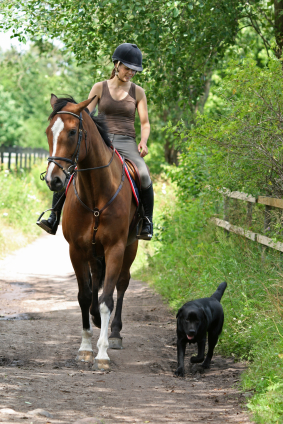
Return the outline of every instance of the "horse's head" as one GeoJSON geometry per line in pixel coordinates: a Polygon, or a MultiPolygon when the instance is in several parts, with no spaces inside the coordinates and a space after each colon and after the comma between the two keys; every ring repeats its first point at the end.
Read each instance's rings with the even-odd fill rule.
{"type": "Polygon", "coordinates": [[[52,191],[60,191],[65,187],[68,176],[68,169],[73,170],[77,163],[85,158],[87,152],[86,139],[86,135],[83,129],[82,115],[87,116],[84,110],[91,102],[93,99],[86,100],[78,104],[65,101],[60,105],[60,100],[52,93],[50,102],[53,110],[49,118],[50,123],[46,130],[49,146],[49,152],[50,156],[48,159],[49,162],[45,179],[48,186],[52,191]]]}

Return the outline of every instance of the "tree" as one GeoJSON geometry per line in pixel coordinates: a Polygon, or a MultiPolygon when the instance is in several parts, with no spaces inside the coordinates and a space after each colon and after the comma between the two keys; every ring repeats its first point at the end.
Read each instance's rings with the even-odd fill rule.
{"type": "MultiPolygon", "coordinates": [[[[4,53],[0,53],[0,83],[4,88],[5,95],[9,96],[11,107],[9,107],[11,114],[16,115],[22,129],[21,136],[17,138],[13,137],[13,144],[32,147],[46,147],[46,138],[44,131],[47,125],[47,119],[50,113],[50,95],[53,91],[58,95],[76,95],[76,100],[79,101],[87,98],[89,90],[89,67],[86,65],[81,68],[77,68],[74,58],[65,56],[57,49],[49,45],[46,53],[40,55],[37,47],[32,46],[28,51],[22,52],[12,49],[4,53]],[[76,88],[74,94],[74,85],[76,88]]],[[[2,107],[2,114],[4,113],[6,106],[2,107]]],[[[13,129],[17,128],[14,124],[13,129]]]]}
{"type": "Polygon", "coordinates": [[[21,116],[22,112],[21,108],[18,108],[16,102],[12,98],[11,94],[5,91],[3,87],[0,84],[0,102],[1,106],[0,111],[0,145],[6,146],[10,146],[19,145],[22,138],[24,129],[23,126],[23,122],[21,116]]]}
{"type": "Polygon", "coordinates": [[[222,113],[219,117],[198,114],[195,126],[189,131],[181,124],[170,129],[178,140],[182,140],[181,167],[175,171],[173,176],[182,190],[184,196],[189,194],[196,196],[209,187],[210,191],[225,187],[233,191],[243,191],[254,195],[265,194],[278,197],[283,197],[283,153],[282,149],[283,121],[282,111],[283,105],[283,87],[281,62],[275,58],[270,60],[265,68],[259,68],[254,60],[247,60],[240,64],[238,60],[231,62],[226,71],[226,76],[217,92],[223,102],[222,113]]]}
{"type": "MultiPolygon", "coordinates": [[[[93,70],[92,74],[94,82],[108,77],[111,67],[111,55],[118,44],[124,42],[132,42],[137,44],[143,52],[145,69],[143,73],[135,77],[135,81],[145,87],[150,105],[154,103],[161,123],[165,119],[177,122],[181,117],[189,124],[193,121],[196,110],[202,110],[209,93],[211,74],[217,69],[229,46],[235,45],[238,32],[249,26],[263,42],[268,55],[272,49],[280,56],[281,23],[282,14],[275,3],[269,3],[265,0],[232,0],[228,2],[224,0],[180,0],[164,2],[160,0],[139,2],[134,0],[63,0],[59,3],[55,0],[50,0],[46,3],[36,0],[4,0],[2,28],[12,28],[15,36],[23,41],[26,36],[36,41],[39,46],[45,45],[44,40],[57,38],[61,40],[66,51],[73,52],[79,64],[91,63],[93,70]]],[[[176,151],[170,142],[165,142],[166,159],[176,158],[176,151]]]]}
{"type": "Polygon", "coordinates": [[[141,49],[144,55],[144,64],[145,70],[139,77],[140,83],[149,83],[147,88],[148,96],[162,109],[172,103],[184,110],[188,109],[193,113],[198,98],[203,92],[208,75],[224,52],[227,46],[233,43],[238,27],[238,21],[242,6],[238,0],[232,0],[228,3],[224,0],[202,0],[152,1],[146,0],[142,2],[131,0],[105,0],[89,2],[88,0],[64,0],[59,3],[55,0],[51,0],[47,3],[36,0],[9,1],[5,13],[5,21],[1,26],[5,28],[12,27],[15,35],[22,39],[27,36],[37,40],[48,37],[58,37],[64,44],[66,49],[72,51],[79,63],[92,62],[96,72],[94,79],[101,79],[108,71],[111,60],[111,55],[118,44],[126,41],[136,43],[141,49]]]}

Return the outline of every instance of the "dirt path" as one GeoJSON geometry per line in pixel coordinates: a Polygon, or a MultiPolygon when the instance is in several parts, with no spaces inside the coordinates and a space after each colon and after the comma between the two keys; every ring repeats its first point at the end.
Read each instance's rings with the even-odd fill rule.
{"type": "MultiPolygon", "coordinates": [[[[75,359],[81,340],[81,313],[76,299],[77,286],[68,254],[68,247],[60,231],[57,236],[43,236],[31,245],[0,261],[0,423],[26,423],[30,424],[45,423],[87,423],[91,424],[140,423],[250,423],[249,418],[243,407],[245,399],[235,387],[244,366],[218,356],[214,357],[211,369],[201,374],[189,365],[189,350],[186,361],[187,371],[185,379],[175,378],[172,372],[176,367],[175,320],[161,300],[146,284],[133,280],[125,297],[123,339],[124,350],[119,351],[109,350],[112,366],[110,373],[94,372],[89,364],[77,363],[75,359]]],[[[93,342],[95,352],[99,332],[95,327],[93,342]]]]}

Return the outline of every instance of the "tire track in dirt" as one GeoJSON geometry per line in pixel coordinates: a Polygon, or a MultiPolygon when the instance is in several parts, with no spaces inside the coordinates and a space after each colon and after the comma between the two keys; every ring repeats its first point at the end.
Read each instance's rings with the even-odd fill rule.
{"type": "MultiPolygon", "coordinates": [[[[197,423],[250,423],[249,416],[244,407],[245,399],[235,387],[245,364],[234,363],[232,359],[214,356],[210,370],[200,373],[197,367],[190,367],[189,358],[196,347],[189,347],[186,358],[186,378],[174,378],[173,372],[176,367],[176,321],[159,296],[144,283],[132,280],[125,297],[123,316],[123,351],[108,350],[111,361],[111,372],[93,372],[91,364],[75,362],[81,339],[81,316],[77,298],[77,285],[68,254],[68,246],[63,237],[60,229],[56,237],[44,235],[26,248],[20,250],[0,262],[0,423],[31,424],[112,423],[166,423],[170,424],[197,423]]],[[[99,330],[94,327],[93,346],[95,353],[99,330]]]]}

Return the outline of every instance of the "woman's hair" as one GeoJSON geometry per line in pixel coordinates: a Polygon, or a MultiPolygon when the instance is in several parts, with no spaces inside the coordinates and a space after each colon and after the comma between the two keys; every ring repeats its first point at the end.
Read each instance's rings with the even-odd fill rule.
{"type": "Polygon", "coordinates": [[[115,66],[118,62],[119,61],[114,61],[114,67],[111,74],[109,79],[113,79],[115,77],[115,73],[116,71],[115,66]]]}

